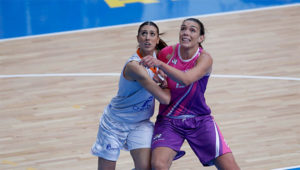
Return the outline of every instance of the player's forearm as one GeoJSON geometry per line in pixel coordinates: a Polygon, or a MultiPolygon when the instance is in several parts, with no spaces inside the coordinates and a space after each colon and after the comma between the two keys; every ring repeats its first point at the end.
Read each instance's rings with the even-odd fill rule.
{"type": "Polygon", "coordinates": [[[173,67],[168,65],[165,63],[160,61],[160,63],[158,65],[159,68],[164,71],[165,75],[166,73],[168,77],[182,85],[188,85],[192,82],[186,72],[184,72],[173,67]]]}

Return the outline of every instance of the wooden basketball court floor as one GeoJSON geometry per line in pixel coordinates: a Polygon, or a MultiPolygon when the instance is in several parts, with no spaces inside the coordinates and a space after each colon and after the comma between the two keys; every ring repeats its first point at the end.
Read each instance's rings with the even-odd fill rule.
{"type": "MultiPolygon", "coordinates": [[[[134,24],[125,26],[99,29],[9,40],[0,42],[0,170],[48,170],[52,169],[77,170],[92,170],[97,168],[97,158],[90,154],[90,148],[95,140],[98,127],[98,121],[103,109],[117,92],[119,74],[125,61],[134,53],[137,46],[136,37],[138,25],[134,24]]],[[[241,169],[250,170],[259,170],[280,168],[300,165],[300,8],[299,4],[269,9],[198,17],[205,24],[207,33],[204,48],[210,52],[214,59],[213,75],[209,82],[206,95],[207,101],[211,108],[214,116],[232,150],[241,169]]],[[[178,170],[216,169],[212,167],[205,168],[201,165],[186,142],[183,147],[187,152],[184,157],[174,162],[171,169],[178,170]]],[[[178,32],[182,19],[157,22],[161,32],[166,32],[162,37],[169,45],[178,42],[178,32]]],[[[123,150],[117,164],[117,170],[133,169],[133,163],[129,153],[123,150]]]]}

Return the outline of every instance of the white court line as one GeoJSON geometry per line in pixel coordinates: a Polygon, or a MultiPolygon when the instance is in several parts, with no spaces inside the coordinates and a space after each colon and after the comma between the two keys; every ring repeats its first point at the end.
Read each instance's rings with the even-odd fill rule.
{"type": "Polygon", "coordinates": [[[300,81],[300,78],[290,77],[283,77],[267,76],[255,76],[239,75],[211,75],[211,77],[224,78],[233,78],[248,79],[264,79],[279,80],[291,80],[300,81]]]}
{"type": "Polygon", "coordinates": [[[24,74],[6,75],[0,75],[0,78],[18,78],[35,77],[83,77],[100,76],[120,76],[120,73],[56,73],[52,73],[48,74],[24,74]]]}
{"type": "Polygon", "coordinates": [[[285,167],[284,168],[272,169],[273,170],[281,170],[294,169],[300,169],[300,164],[299,166],[285,167]]]}
{"type": "MultiPolygon", "coordinates": [[[[120,76],[120,73],[56,73],[53,73],[49,74],[24,74],[6,75],[0,75],[0,78],[18,78],[37,77],[88,77],[107,76],[120,76]]],[[[247,79],[261,79],[280,80],[287,80],[300,81],[300,78],[292,77],[284,77],[266,76],[258,76],[240,75],[228,75],[212,74],[211,77],[218,78],[228,78],[247,79]]]]}
{"type": "MultiPolygon", "coordinates": [[[[268,7],[260,7],[252,9],[246,9],[234,11],[224,12],[220,12],[209,14],[196,15],[192,16],[178,17],[169,19],[153,20],[155,22],[161,22],[176,21],[191,17],[198,18],[202,17],[201,18],[213,16],[221,16],[233,14],[237,14],[251,12],[267,10],[270,10],[282,8],[297,6],[300,6],[300,3],[293,3],[295,4],[277,5],[276,5],[268,7]]],[[[115,28],[120,28],[130,26],[134,26],[138,25],[142,23],[142,21],[140,22],[133,23],[127,24],[122,24],[110,26],[101,26],[93,28],[79,29],[77,30],[65,31],[50,33],[35,35],[23,36],[14,38],[10,38],[0,39],[0,43],[3,42],[14,40],[27,39],[32,38],[36,38],[49,36],[58,35],[64,35],[74,33],[86,32],[98,30],[103,30],[115,28]]]]}

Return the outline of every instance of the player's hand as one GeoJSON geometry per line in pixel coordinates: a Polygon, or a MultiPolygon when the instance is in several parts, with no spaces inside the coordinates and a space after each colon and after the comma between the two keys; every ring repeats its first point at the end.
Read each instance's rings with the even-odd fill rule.
{"type": "Polygon", "coordinates": [[[140,60],[140,64],[144,65],[146,67],[150,67],[148,68],[153,67],[159,67],[161,61],[156,59],[156,58],[153,57],[149,55],[144,57],[143,57],[141,61],[140,60]]]}
{"type": "Polygon", "coordinates": [[[162,88],[166,88],[167,86],[167,81],[166,80],[167,76],[162,70],[158,70],[154,77],[154,79],[162,88]]]}

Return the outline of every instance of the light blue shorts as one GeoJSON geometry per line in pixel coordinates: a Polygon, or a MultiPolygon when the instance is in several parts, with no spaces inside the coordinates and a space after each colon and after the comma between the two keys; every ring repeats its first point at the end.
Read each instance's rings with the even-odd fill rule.
{"type": "Polygon", "coordinates": [[[151,143],[153,131],[153,124],[150,120],[146,120],[138,123],[132,124],[124,123],[113,120],[104,113],[101,118],[96,141],[91,149],[92,154],[99,157],[106,159],[106,160],[117,161],[120,154],[120,150],[122,149],[131,151],[130,150],[142,148],[151,148],[151,143]]]}

